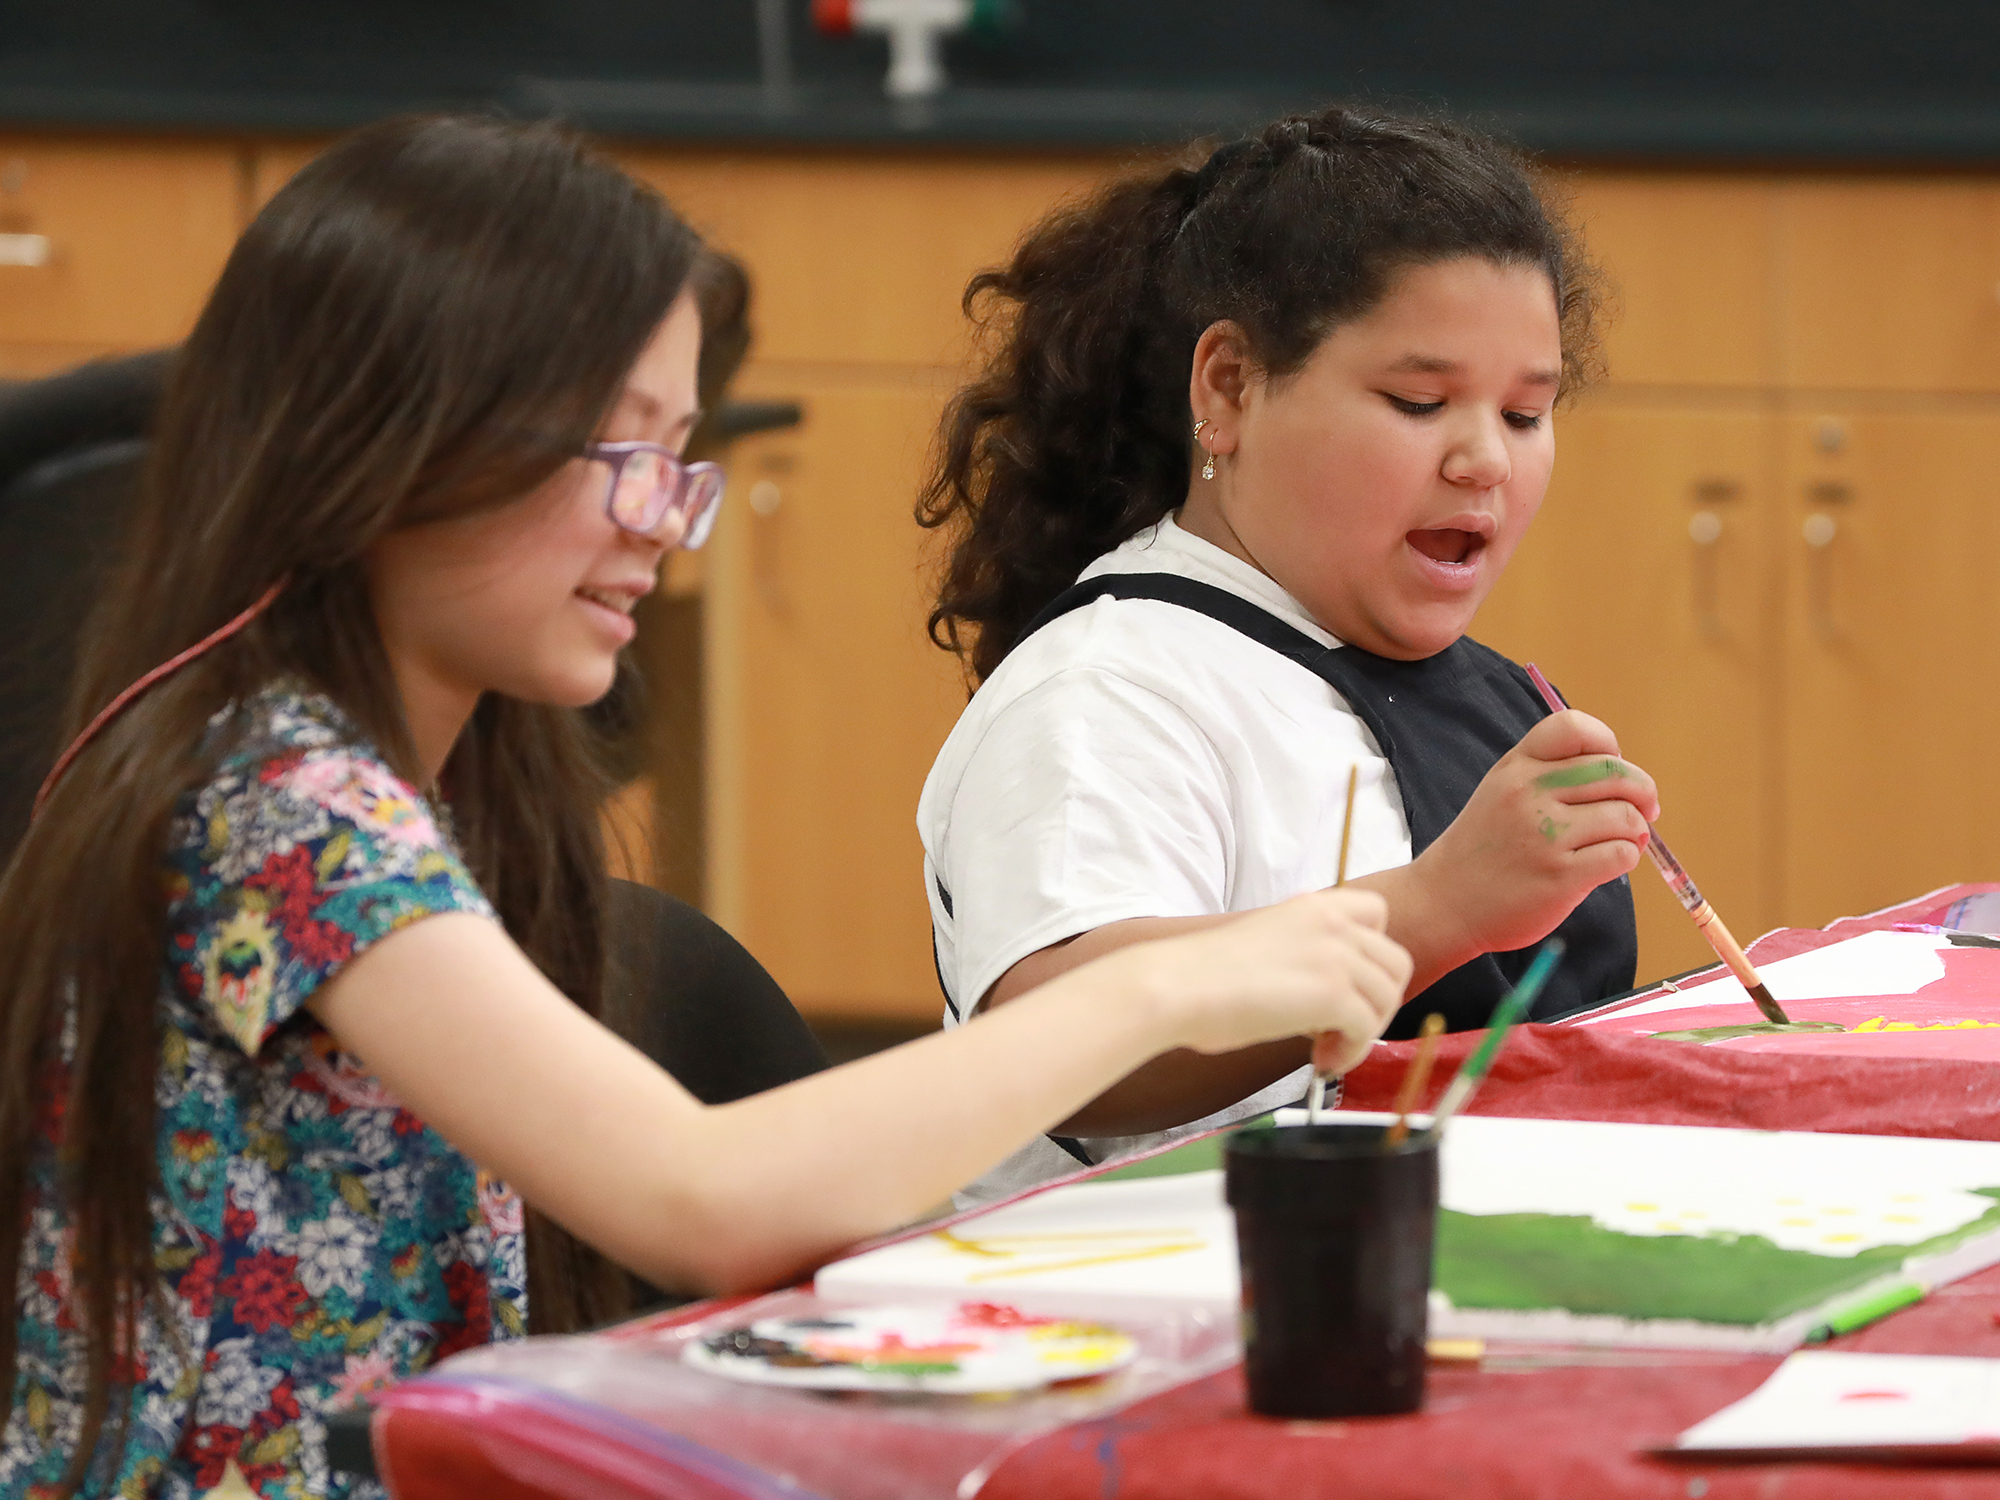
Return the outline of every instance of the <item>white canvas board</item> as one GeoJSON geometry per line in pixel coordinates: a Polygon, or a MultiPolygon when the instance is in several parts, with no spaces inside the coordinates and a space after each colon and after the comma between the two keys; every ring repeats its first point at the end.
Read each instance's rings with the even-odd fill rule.
{"type": "Polygon", "coordinates": [[[1876,1354],[1806,1351],[1792,1354],[1758,1390],[1689,1429],[1673,1445],[1683,1451],[1810,1452],[1843,1449],[1932,1448],[2000,1441],[2000,1360],[1953,1356],[1876,1354]]]}
{"type": "MultiPolygon", "coordinates": [[[[1970,1224],[1993,1205],[1973,1189],[2000,1186],[2000,1143],[1471,1116],[1450,1125],[1441,1159],[1441,1204],[1460,1213],[1582,1216],[1627,1235],[1760,1235],[1785,1248],[1843,1260],[1874,1247],[1914,1245],[1970,1224]]],[[[823,1294],[901,1295],[920,1290],[1007,1298],[1027,1294],[1084,1310],[1159,1299],[1233,1307],[1239,1295],[1233,1228],[1219,1170],[1179,1176],[1064,1185],[933,1234],[864,1253],[822,1269],[814,1285],[823,1294]]],[[[1606,1344],[1782,1350],[1794,1347],[1823,1316],[1819,1308],[1758,1328],[1578,1315],[1561,1309],[1531,1312],[1455,1308],[1436,1298],[1432,1333],[1606,1344]]],[[[2000,1234],[1983,1234],[1937,1257],[1911,1259],[1894,1272],[1940,1283],[2000,1260],[2000,1234]]],[[[1862,1293],[1852,1288],[1835,1300],[1844,1304],[1862,1293]]],[[[1340,1112],[1349,1121],[1387,1118],[1340,1112]]]]}
{"type": "MultiPolygon", "coordinates": [[[[1780,1005],[1796,1001],[1911,994],[1945,977],[1941,950],[1949,946],[1947,938],[1934,934],[1875,931],[1803,954],[1757,966],[1759,975],[1780,1005]]],[[[1726,973],[1647,1001],[1577,1018],[1572,1024],[1588,1026],[1608,1021],[1732,1003],[1754,1006],[1742,984],[1726,973]]]]}

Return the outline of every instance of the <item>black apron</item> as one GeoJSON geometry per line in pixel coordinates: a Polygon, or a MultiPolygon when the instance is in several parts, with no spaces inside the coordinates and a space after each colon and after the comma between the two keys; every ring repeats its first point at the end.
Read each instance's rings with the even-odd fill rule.
{"type": "MultiPolygon", "coordinates": [[[[1064,591],[1032,620],[1019,639],[1098,597],[1158,600],[1205,614],[1298,663],[1333,687],[1367,727],[1396,775],[1415,856],[1430,846],[1463,809],[1483,776],[1548,712],[1525,670],[1467,637],[1433,656],[1413,662],[1380,657],[1353,646],[1328,648],[1238,594],[1174,574],[1102,575],[1064,591]]],[[[1532,1019],[1550,1019],[1588,1007],[1632,987],[1638,946],[1629,879],[1623,877],[1594,889],[1556,929],[1569,949],[1531,1009],[1532,1019]]],[[[1482,1027],[1534,956],[1531,949],[1482,955],[1446,975],[1404,1005],[1383,1035],[1392,1039],[1414,1035],[1425,1014],[1439,1011],[1452,1031],[1482,1027]]]]}

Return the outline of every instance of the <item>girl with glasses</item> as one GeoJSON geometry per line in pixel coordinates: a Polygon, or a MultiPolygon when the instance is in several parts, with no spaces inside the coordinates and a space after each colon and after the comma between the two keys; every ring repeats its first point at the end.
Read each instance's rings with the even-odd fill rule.
{"type": "Polygon", "coordinates": [[[678,457],[697,416],[696,237],[657,197],[549,128],[444,118],[377,125],[335,146],[278,193],[243,236],[175,367],[120,571],[99,602],[75,688],[77,736],[0,885],[0,1282],[17,1293],[0,1354],[13,1396],[0,1451],[0,1493],[194,1494],[215,1486],[232,1462],[264,1496],[340,1492],[325,1465],[323,1413],[467,1345],[615,1316],[628,1268],[657,1283],[729,1291],[782,1283],[848,1243],[907,1221],[1162,1049],[1220,1052],[1308,1031],[1348,1049],[1376,1033],[1409,975],[1376,896],[1316,894],[1214,935],[1124,951],[968,1027],[722,1107],[703,1107],[605,1025],[604,879],[591,748],[577,711],[605,692],[666,551],[704,540],[720,497],[720,475],[678,457]]]}

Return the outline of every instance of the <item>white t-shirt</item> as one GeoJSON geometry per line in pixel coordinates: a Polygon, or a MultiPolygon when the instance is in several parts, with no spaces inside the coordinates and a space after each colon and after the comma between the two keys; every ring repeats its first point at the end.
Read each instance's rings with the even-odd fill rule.
{"type": "MultiPolygon", "coordinates": [[[[1334,883],[1349,767],[1361,767],[1347,873],[1352,877],[1406,864],[1411,839],[1393,774],[1373,737],[1332,686],[1300,665],[1215,619],[1164,601],[1104,597],[1058,618],[1018,645],[973,697],[934,763],[917,810],[941,976],[951,1000],[945,1023],[957,1024],[1016,961],[1065,939],[1123,919],[1217,914],[1258,908],[1334,883]]],[[[1328,647],[1340,645],[1269,577],[1168,519],[1089,565],[1081,580],[1112,573],[1172,573],[1218,587],[1251,601],[1328,647]]],[[[1083,1140],[1095,1162],[1287,1105],[1304,1095],[1311,1069],[1303,1067],[1234,1106],[1165,1133],[1083,1140]]],[[[966,1191],[965,1200],[990,1200],[1077,1169],[1079,1162],[1051,1141],[1039,1138],[966,1191]]]]}

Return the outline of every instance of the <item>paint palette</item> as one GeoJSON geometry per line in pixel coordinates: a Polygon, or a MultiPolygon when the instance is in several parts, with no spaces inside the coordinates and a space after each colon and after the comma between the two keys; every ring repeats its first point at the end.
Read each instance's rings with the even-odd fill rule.
{"type": "Polygon", "coordinates": [[[822,1390],[973,1395],[1030,1391],[1052,1384],[1100,1376],[1130,1364],[1138,1350],[1132,1336],[1102,1324],[1028,1315],[1008,1305],[984,1302],[851,1308],[811,1317],[772,1317],[718,1333],[688,1347],[683,1358],[691,1366],[750,1383],[822,1390]]]}

